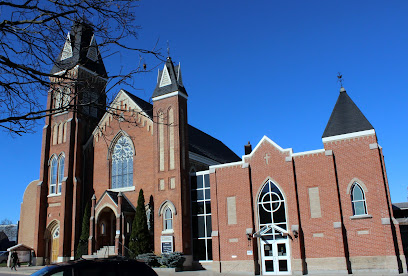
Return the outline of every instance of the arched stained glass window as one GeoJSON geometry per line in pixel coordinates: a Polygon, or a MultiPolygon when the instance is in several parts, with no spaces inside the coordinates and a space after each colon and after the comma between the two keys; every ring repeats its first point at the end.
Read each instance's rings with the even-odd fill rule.
{"type": "Polygon", "coordinates": [[[50,174],[50,194],[54,194],[56,193],[57,175],[57,169],[58,165],[57,158],[54,156],[51,161],[50,174]]]}
{"type": "Polygon", "coordinates": [[[168,206],[165,210],[164,215],[164,230],[172,230],[173,228],[172,223],[173,217],[171,209],[168,206]]]}
{"type": "Polygon", "coordinates": [[[62,183],[64,176],[64,170],[65,156],[63,155],[61,155],[59,159],[58,170],[58,182],[57,193],[61,193],[61,189],[62,183]]]}
{"type": "MultiPolygon", "coordinates": [[[[281,191],[272,181],[268,180],[265,184],[260,193],[258,199],[258,203],[259,226],[260,229],[267,225],[274,225],[279,227],[285,230],[287,230],[286,208],[285,199],[281,191]]],[[[283,238],[280,232],[275,230],[276,229],[272,229],[265,233],[267,235],[274,235],[276,240],[278,238],[283,238]]]]}
{"type": "Polygon", "coordinates": [[[133,157],[134,153],[130,139],[125,136],[121,136],[123,137],[119,138],[114,147],[112,155],[112,181],[111,185],[112,189],[118,188],[129,187],[133,186],[133,157]]]}
{"type": "Polygon", "coordinates": [[[353,215],[363,215],[367,214],[365,195],[363,190],[358,183],[354,183],[352,188],[351,195],[352,204],[353,210],[353,215]]]}

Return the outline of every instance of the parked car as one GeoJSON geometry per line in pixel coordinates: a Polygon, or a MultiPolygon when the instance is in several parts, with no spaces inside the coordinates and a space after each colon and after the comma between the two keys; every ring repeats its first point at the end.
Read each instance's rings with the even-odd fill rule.
{"type": "Polygon", "coordinates": [[[35,276],[98,276],[102,275],[107,276],[136,276],[140,275],[153,276],[157,276],[156,272],[146,264],[135,260],[118,257],[113,258],[101,259],[87,259],[89,260],[81,259],[76,261],[72,261],[64,263],[60,263],[47,266],[31,275],[35,276]]]}
{"type": "Polygon", "coordinates": [[[0,251],[0,263],[2,263],[7,262],[9,253],[8,251],[0,251]]]}

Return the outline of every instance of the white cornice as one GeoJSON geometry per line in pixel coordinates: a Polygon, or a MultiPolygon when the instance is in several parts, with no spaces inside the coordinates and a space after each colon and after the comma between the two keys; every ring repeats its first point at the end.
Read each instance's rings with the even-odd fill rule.
{"type": "MultiPolygon", "coordinates": [[[[101,77],[100,75],[95,72],[92,71],[81,65],[77,65],[72,68],[68,70],[76,69],[80,68],[81,69],[88,72],[89,73],[94,75],[106,81],[108,81],[108,78],[101,77]]],[[[66,69],[61,71],[60,71],[53,74],[54,75],[60,75],[64,74],[67,70],[66,69]]]]}
{"type": "Polygon", "coordinates": [[[263,136],[263,137],[257,145],[250,154],[242,156],[242,160],[247,157],[251,158],[253,155],[264,141],[266,141],[273,145],[276,148],[280,151],[284,153],[289,153],[289,156],[291,156],[293,155],[293,151],[292,148],[284,149],[277,144],[269,138],[267,136],[263,136]]]}
{"type": "Polygon", "coordinates": [[[212,168],[213,169],[217,169],[227,167],[234,166],[243,165],[244,163],[243,161],[240,161],[236,162],[228,163],[224,164],[214,165],[209,167],[211,171],[212,168]]]}
{"type": "Polygon", "coordinates": [[[373,129],[369,130],[361,131],[350,133],[333,136],[322,138],[323,143],[324,143],[337,140],[349,139],[364,136],[373,135],[375,134],[375,130],[373,129]]]}
{"type": "Polygon", "coordinates": [[[216,161],[211,159],[195,153],[189,151],[189,159],[205,164],[210,166],[213,165],[219,165],[220,163],[216,161]]]}
{"type": "Polygon", "coordinates": [[[188,96],[185,94],[179,91],[176,91],[163,95],[152,98],[152,101],[155,101],[171,97],[179,95],[184,98],[187,99],[188,99],[188,96]]]}

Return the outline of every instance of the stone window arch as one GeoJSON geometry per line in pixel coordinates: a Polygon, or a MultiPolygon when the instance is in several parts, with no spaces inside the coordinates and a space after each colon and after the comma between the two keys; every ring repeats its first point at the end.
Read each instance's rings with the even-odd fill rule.
{"type": "Polygon", "coordinates": [[[51,158],[49,163],[50,169],[49,168],[50,175],[49,194],[56,194],[57,192],[57,187],[58,169],[58,165],[57,156],[55,155],[54,154],[51,158]]]}
{"type": "Polygon", "coordinates": [[[174,205],[170,200],[165,200],[160,206],[158,212],[159,216],[162,216],[163,222],[163,232],[168,232],[172,233],[173,232],[174,224],[174,216],[178,214],[174,205]]]}
{"type": "Polygon", "coordinates": [[[367,215],[367,210],[365,194],[363,188],[358,184],[360,183],[355,182],[351,188],[350,194],[351,196],[352,208],[353,212],[353,216],[366,215],[367,215]]]}
{"type": "Polygon", "coordinates": [[[120,133],[112,143],[111,148],[111,189],[131,187],[133,186],[133,163],[134,149],[133,144],[130,138],[126,135],[120,133]]]}
{"type": "Polygon", "coordinates": [[[58,182],[56,191],[59,195],[61,192],[62,183],[64,180],[64,170],[65,158],[65,154],[63,153],[61,153],[58,159],[58,182]]]}

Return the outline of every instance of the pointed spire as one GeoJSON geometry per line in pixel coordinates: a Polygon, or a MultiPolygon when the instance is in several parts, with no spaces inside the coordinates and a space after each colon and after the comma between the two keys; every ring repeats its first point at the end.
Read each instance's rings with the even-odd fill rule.
{"type": "Polygon", "coordinates": [[[178,91],[178,92],[182,93],[187,97],[187,93],[184,87],[181,77],[181,73],[180,64],[175,66],[174,65],[171,59],[172,58],[168,56],[165,64],[163,70],[159,70],[158,74],[157,83],[156,87],[153,93],[152,98],[153,98],[174,92],[178,91]]]}
{"type": "Polygon", "coordinates": [[[339,96],[333,110],[322,137],[323,138],[339,135],[362,131],[374,129],[370,122],[366,118],[360,110],[348,95],[344,87],[341,87],[339,96]]]}
{"type": "Polygon", "coordinates": [[[96,73],[103,77],[107,76],[106,70],[101,57],[96,41],[92,27],[88,24],[84,22],[75,22],[71,30],[68,34],[67,38],[59,56],[57,58],[51,71],[52,74],[65,70],[69,70],[77,65],[82,65],[87,69],[96,73]]]}

